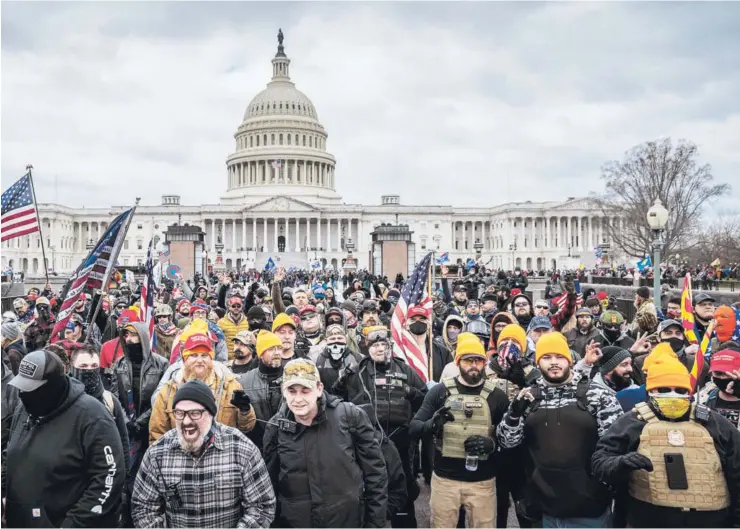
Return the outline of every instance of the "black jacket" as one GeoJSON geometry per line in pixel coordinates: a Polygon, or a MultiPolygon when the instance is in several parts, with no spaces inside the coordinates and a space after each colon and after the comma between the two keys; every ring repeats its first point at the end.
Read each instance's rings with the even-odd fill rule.
{"type": "MultiPolygon", "coordinates": [[[[135,419],[144,432],[148,432],[148,425],[151,414],[151,401],[160,380],[169,366],[168,360],[157,354],[152,354],[146,324],[138,322],[133,324],[139,335],[142,343],[143,359],[141,370],[139,407],[135,411],[135,419]]],[[[132,387],[133,381],[132,365],[125,352],[124,347],[124,355],[114,363],[114,382],[111,390],[113,394],[117,396],[124,411],[128,411],[128,392],[133,391],[132,387]]],[[[140,439],[145,443],[144,437],[148,438],[148,434],[140,439]]]]}
{"type": "Polygon", "coordinates": [[[16,340],[18,341],[8,344],[3,350],[3,354],[7,354],[11,369],[13,375],[17,375],[20,363],[27,352],[22,340],[16,340]]]}
{"type": "Polygon", "coordinates": [[[84,392],[84,384],[69,377],[69,388],[59,408],[39,421],[30,418],[22,405],[13,419],[7,453],[2,462],[7,466],[7,495],[5,515],[8,527],[117,527],[119,506],[125,479],[123,448],[112,417],[102,404],[84,392]]]}
{"type": "MultiPolygon", "coordinates": [[[[720,459],[730,494],[730,511],[725,510],[716,512],[706,511],[683,512],[679,509],[655,506],[629,497],[628,504],[628,523],[633,527],[737,527],[740,523],[740,432],[731,423],[712,410],[709,419],[704,425],[711,436],[720,459]]],[[[636,451],[639,446],[640,438],[643,428],[647,425],[634,411],[622,415],[606,432],[599,440],[592,458],[592,471],[595,477],[617,489],[625,487],[630,475],[620,470],[620,458],[627,453],[636,451]]]]}
{"type": "Polygon", "coordinates": [[[282,378],[282,370],[274,376],[268,376],[261,362],[257,368],[239,376],[238,380],[246,395],[250,398],[257,420],[253,429],[246,434],[262,452],[263,446],[263,439],[266,425],[264,421],[269,421],[279,409],[282,401],[282,394],[280,385],[282,378]]]}
{"type": "MultiPolygon", "coordinates": [[[[5,363],[2,363],[2,401],[1,412],[2,416],[1,423],[2,430],[1,439],[1,449],[4,451],[7,445],[14,412],[20,401],[18,396],[19,392],[17,388],[8,384],[15,377],[5,363]]],[[[3,470],[6,468],[3,464],[3,470]]]]}
{"type": "Polygon", "coordinates": [[[294,422],[294,415],[284,405],[273,420],[285,418],[296,428],[294,434],[272,423],[267,425],[264,440],[264,457],[278,501],[278,509],[274,527],[384,527],[387,514],[387,493],[388,477],[384,458],[367,415],[352,404],[343,402],[325,392],[319,401],[319,411],[311,426],[307,427],[294,422]]]}

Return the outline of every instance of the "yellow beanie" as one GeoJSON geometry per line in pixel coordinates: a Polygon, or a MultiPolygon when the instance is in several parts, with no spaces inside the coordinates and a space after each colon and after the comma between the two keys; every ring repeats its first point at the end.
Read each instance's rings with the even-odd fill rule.
{"type": "Polygon", "coordinates": [[[257,335],[256,344],[256,350],[258,357],[262,356],[266,350],[276,346],[282,347],[282,342],[278,336],[273,333],[268,331],[263,330],[257,335]]]}
{"type": "Polygon", "coordinates": [[[647,373],[651,366],[652,366],[657,362],[669,359],[673,359],[678,360],[677,354],[672,349],[668,343],[662,342],[657,344],[651,352],[644,359],[642,368],[643,372],[647,373]]]}
{"type": "Polygon", "coordinates": [[[520,325],[512,323],[508,325],[500,332],[496,346],[507,339],[511,339],[518,343],[522,351],[525,351],[527,347],[527,340],[525,331],[520,325]]]}
{"type": "Polygon", "coordinates": [[[209,330],[207,321],[202,319],[195,319],[188,324],[185,328],[179,338],[179,341],[184,344],[187,340],[187,339],[196,334],[208,334],[209,330]]]}
{"type": "Polygon", "coordinates": [[[649,392],[656,388],[667,387],[677,387],[686,389],[692,391],[690,376],[688,370],[679,360],[671,358],[667,356],[656,361],[651,365],[647,376],[646,385],[646,390],[649,392]]]}
{"type": "Polygon", "coordinates": [[[572,355],[566,339],[560,332],[550,332],[542,335],[536,344],[535,357],[535,362],[538,364],[542,356],[549,354],[556,354],[566,357],[572,365],[572,355]]]}
{"type": "Polygon", "coordinates": [[[471,332],[463,332],[458,335],[455,358],[455,363],[458,364],[463,356],[472,356],[470,355],[478,356],[485,360],[488,358],[484,348],[479,338],[471,332]]]}
{"type": "Polygon", "coordinates": [[[276,316],[273,322],[272,327],[272,332],[274,332],[282,326],[285,325],[291,325],[295,330],[296,326],[294,320],[287,314],[282,312],[276,316]]]}

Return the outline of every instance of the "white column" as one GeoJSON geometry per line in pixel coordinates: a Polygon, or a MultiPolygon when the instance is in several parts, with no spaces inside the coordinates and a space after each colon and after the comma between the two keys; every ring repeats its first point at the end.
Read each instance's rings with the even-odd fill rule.
{"type": "Polygon", "coordinates": [[[216,225],[216,221],[212,219],[211,222],[211,241],[210,239],[211,252],[215,254],[215,248],[217,229],[216,225]]]}
{"type": "Polygon", "coordinates": [[[256,240],[256,231],[257,227],[256,218],[252,218],[252,225],[253,229],[252,238],[252,248],[255,252],[256,250],[256,245],[257,247],[256,240]]]}
{"type": "Polygon", "coordinates": [[[246,218],[242,216],[242,249],[246,249],[247,245],[246,224],[246,218]]]}
{"type": "Polygon", "coordinates": [[[231,250],[232,252],[236,251],[236,224],[235,219],[232,219],[232,239],[231,250]]]}
{"type": "Polygon", "coordinates": [[[278,221],[277,217],[274,217],[273,220],[274,224],[273,243],[274,248],[273,249],[274,252],[277,252],[278,244],[277,246],[278,228],[278,221]]]}
{"type": "Polygon", "coordinates": [[[268,233],[267,232],[267,217],[263,217],[262,219],[263,223],[263,230],[264,234],[262,244],[262,246],[265,252],[269,252],[269,247],[267,237],[268,233]]]}

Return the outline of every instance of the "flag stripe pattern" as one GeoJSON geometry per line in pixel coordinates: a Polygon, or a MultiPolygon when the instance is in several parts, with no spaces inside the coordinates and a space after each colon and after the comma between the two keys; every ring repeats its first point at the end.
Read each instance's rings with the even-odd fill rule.
{"type": "Polygon", "coordinates": [[[153,342],[155,334],[154,329],[155,320],[153,316],[154,308],[154,294],[156,286],[154,276],[154,240],[152,239],[149,244],[146,265],[146,273],[144,282],[142,286],[141,295],[141,321],[146,323],[149,333],[150,339],[153,342]]]}
{"type": "Polygon", "coordinates": [[[681,310],[682,326],[684,330],[684,335],[690,344],[697,344],[698,340],[694,328],[694,320],[691,283],[691,277],[690,273],[687,273],[684,279],[681,300],[681,310]]]}
{"type": "Polygon", "coordinates": [[[695,360],[690,373],[690,381],[694,392],[698,391],[697,385],[704,368],[705,358],[710,348],[710,341],[714,328],[714,321],[711,321],[706,330],[698,351],[695,356],[695,360]]]}
{"type": "Polygon", "coordinates": [[[417,265],[402,289],[401,296],[393,313],[391,321],[391,332],[393,340],[393,356],[403,359],[425,382],[429,382],[428,359],[426,351],[419,348],[414,337],[405,327],[408,312],[411,307],[420,306],[426,310],[428,317],[431,315],[432,303],[427,284],[432,255],[430,251],[417,265]]]}
{"type": "Polygon", "coordinates": [[[74,309],[75,303],[86,289],[94,289],[101,288],[106,277],[112,269],[114,264],[111,260],[111,256],[118,253],[125,237],[127,221],[134,209],[126,211],[113,220],[94,248],[90,252],[70,278],[65,289],[64,299],[62,303],[52,335],[51,341],[56,343],[60,332],[66,325],[74,309]]]}
{"type": "Polygon", "coordinates": [[[32,233],[40,231],[38,220],[36,205],[33,194],[30,174],[26,174],[3,193],[1,198],[2,208],[2,215],[0,231],[2,241],[8,240],[32,233]]]}

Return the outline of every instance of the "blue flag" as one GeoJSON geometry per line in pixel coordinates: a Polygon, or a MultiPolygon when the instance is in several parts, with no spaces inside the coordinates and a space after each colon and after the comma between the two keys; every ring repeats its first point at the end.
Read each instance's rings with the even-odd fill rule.
{"type": "Polygon", "coordinates": [[[439,258],[436,259],[436,264],[440,265],[449,262],[449,254],[450,253],[446,252],[442,254],[441,254],[439,258]]]}
{"type": "Polygon", "coordinates": [[[650,257],[649,255],[644,258],[636,263],[636,265],[639,271],[642,272],[647,269],[647,268],[652,267],[652,262],[651,255],[650,257]]]}
{"type": "Polygon", "coordinates": [[[270,272],[274,272],[276,269],[276,265],[272,258],[270,257],[267,262],[265,266],[265,270],[270,272]]]}
{"type": "Polygon", "coordinates": [[[465,266],[466,270],[469,270],[475,266],[475,262],[474,259],[470,258],[468,258],[465,266]]]}

